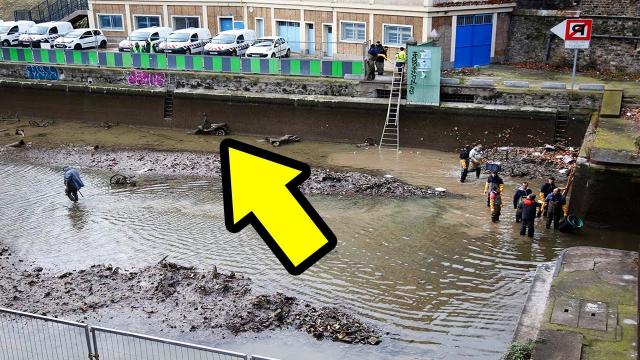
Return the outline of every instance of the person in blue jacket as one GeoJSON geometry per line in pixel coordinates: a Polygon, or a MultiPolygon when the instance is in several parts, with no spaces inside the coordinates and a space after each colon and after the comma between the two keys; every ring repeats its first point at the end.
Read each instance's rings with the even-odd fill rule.
{"type": "Polygon", "coordinates": [[[71,201],[76,202],[78,201],[78,192],[84,185],[84,184],[77,169],[67,166],[63,167],[64,174],[65,194],[71,201]]]}
{"type": "Polygon", "coordinates": [[[547,215],[546,228],[549,229],[552,221],[554,225],[554,229],[558,229],[559,223],[563,216],[563,206],[566,202],[565,198],[561,192],[559,188],[554,188],[553,190],[544,200],[547,210],[547,215]]]}
{"type": "Polygon", "coordinates": [[[522,218],[522,209],[518,205],[533,192],[529,189],[528,182],[523,182],[521,187],[518,188],[515,193],[513,199],[513,205],[515,210],[516,208],[516,213],[515,217],[516,223],[520,223],[522,218]]]}

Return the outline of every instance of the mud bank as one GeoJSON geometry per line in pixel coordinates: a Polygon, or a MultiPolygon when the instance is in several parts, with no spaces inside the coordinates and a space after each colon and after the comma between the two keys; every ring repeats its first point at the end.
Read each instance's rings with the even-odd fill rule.
{"type": "MultiPolygon", "coordinates": [[[[220,168],[220,156],[216,153],[173,152],[159,151],[129,150],[107,150],[88,147],[67,146],[56,148],[44,148],[28,147],[20,149],[6,148],[0,149],[0,156],[15,160],[60,167],[67,165],[88,169],[107,171],[129,175],[156,177],[198,177],[219,179],[221,175],[220,168]]],[[[410,185],[393,178],[350,171],[339,171],[313,168],[309,179],[303,183],[301,190],[308,194],[337,195],[351,195],[355,194],[371,196],[406,197],[444,196],[444,192],[437,191],[431,188],[410,185]]]]}
{"type": "Polygon", "coordinates": [[[529,179],[544,179],[550,177],[555,177],[558,181],[562,182],[566,181],[571,170],[574,166],[578,155],[578,149],[560,147],[556,146],[547,148],[543,147],[526,148],[520,147],[491,148],[487,150],[485,154],[486,158],[489,162],[500,162],[502,168],[501,173],[508,176],[529,179]]]}
{"type": "Polygon", "coordinates": [[[89,268],[57,275],[49,274],[38,266],[30,268],[12,256],[9,248],[0,246],[0,306],[54,317],[85,317],[99,311],[116,314],[125,309],[127,313],[141,312],[149,318],[159,321],[168,328],[184,332],[207,332],[217,334],[227,331],[235,335],[246,332],[259,332],[292,327],[310,334],[319,340],[326,339],[344,342],[376,345],[381,342],[379,331],[337,308],[329,307],[316,307],[297,298],[278,293],[252,295],[252,280],[232,272],[227,274],[218,272],[216,268],[206,271],[162,261],[156,265],[136,270],[126,270],[108,265],[94,265],[89,268]]]}

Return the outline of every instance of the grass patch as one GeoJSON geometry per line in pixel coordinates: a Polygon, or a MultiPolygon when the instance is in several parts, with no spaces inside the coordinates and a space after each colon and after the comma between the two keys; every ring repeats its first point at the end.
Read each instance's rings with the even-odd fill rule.
{"type": "Polygon", "coordinates": [[[530,339],[525,342],[513,342],[507,351],[501,358],[501,360],[531,360],[533,351],[535,344],[533,340],[530,339]]]}

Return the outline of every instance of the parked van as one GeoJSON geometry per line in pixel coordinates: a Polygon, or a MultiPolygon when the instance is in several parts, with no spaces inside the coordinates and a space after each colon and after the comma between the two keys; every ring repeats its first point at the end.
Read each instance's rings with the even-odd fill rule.
{"type": "Polygon", "coordinates": [[[127,39],[121,41],[118,47],[120,52],[129,52],[134,47],[136,42],[143,46],[148,39],[151,43],[152,47],[156,50],[159,43],[165,40],[170,35],[173,30],[168,27],[149,27],[136,30],[130,33],[127,39]]]}
{"type": "Polygon", "coordinates": [[[18,45],[19,41],[19,36],[28,31],[36,22],[30,21],[10,21],[8,22],[0,22],[0,43],[3,47],[7,47],[11,46],[18,45]]]}
{"type": "Polygon", "coordinates": [[[73,30],[65,35],[58,38],[54,41],[54,47],[58,49],[69,49],[80,50],[88,48],[95,48],[99,47],[103,49],[107,48],[107,39],[100,29],[81,28],[73,30]]]}
{"type": "Polygon", "coordinates": [[[255,30],[243,29],[241,30],[231,30],[220,32],[217,36],[212,39],[210,43],[205,46],[205,54],[214,55],[240,56],[244,55],[246,51],[256,40],[256,35],[255,30]]]}
{"type": "Polygon", "coordinates": [[[37,24],[29,28],[27,32],[19,37],[19,42],[22,47],[30,47],[37,48],[44,47],[41,45],[45,44],[45,48],[50,47],[54,40],[61,36],[65,35],[73,30],[73,26],[68,22],[47,22],[43,23],[37,24]]]}
{"type": "Polygon", "coordinates": [[[178,30],[173,32],[167,37],[166,41],[162,41],[159,46],[159,51],[167,53],[173,53],[192,54],[201,53],[204,49],[205,45],[211,41],[211,34],[209,30],[204,28],[189,28],[178,30]]]}

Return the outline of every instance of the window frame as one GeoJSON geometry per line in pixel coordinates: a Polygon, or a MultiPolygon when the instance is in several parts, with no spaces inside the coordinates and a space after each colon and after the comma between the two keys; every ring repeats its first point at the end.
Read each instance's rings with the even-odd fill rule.
{"type": "Polygon", "coordinates": [[[397,27],[410,28],[410,33],[409,38],[413,37],[414,28],[413,25],[395,24],[391,24],[383,23],[382,26],[382,45],[384,46],[396,48],[404,47],[405,45],[401,43],[399,44],[391,44],[386,42],[386,36],[385,31],[387,27],[397,27]]]}
{"type": "Polygon", "coordinates": [[[196,28],[200,28],[201,26],[201,17],[196,15],[197,16],[185,15],[172,15],[171,18],[171,23],[173,31],[175,31],[190,28],[188,27],[177,29],[175,26],[175,19],[178,18],[197,18],[198,20],[198,26],[194,27],[196,28]]]}
{"type": "Polygon", "coordinates": [[[254,30],[256,33],[256,39],[266,36],[265,33],[265,27],[266,29],[265,23],[265,19],[262,17],[258,17],[254,18],[254,30]],[[262,33],[260,36],[258,33],[258,20],[262,21],[261,22],[262,28],[262,33]]]}
{"type": "MultiPolygon", "coordinates": [[[[359,21],[341,20],[339,23],[340,36],[339,37],[340,42],[347,43],[357,44],[361,44],[367,41],[367,22],[359,21]],[[364,26],[364,38],[361,40],[345,40],[343,37],[344,33],[343,28],[344,24],[363,24],[364,26]]],[[[357,31],[356,34],[357,36],[357,31]]]]}
{"type": "Polygon", "coordinates": [[[98,29],[99,29],[103,31],[120,32],[125,32],[126,25],[124,20],[124,16],[125,15],[121,14],[97,13],[99,14],[96,14],[98,29]],[[118,17],[120,17],[122,25],[122,27],[120,28],[116,28],[110,27],[106,28],[102,27],[102,23],[100,19],[101,16],[118,17]]]}
{"type": "Polygon", "coordinates": [[[161,27],[162,25],[162,17],[161,15],[141,14],[134,14],[132,15],[133,19],[133,24],[134,30],[144,29],[149,28],[154,26],[150,26],[143,28],[138,26],[137,18],[141,17],[148,18],[158,18],[158,23],[157,27],[161,27]]]}

